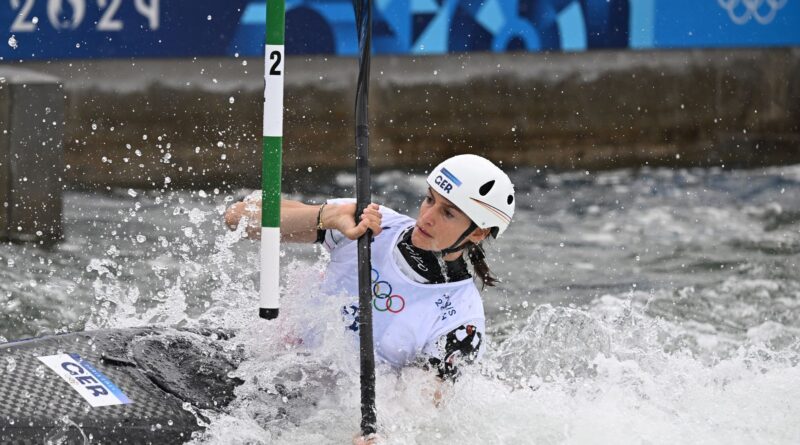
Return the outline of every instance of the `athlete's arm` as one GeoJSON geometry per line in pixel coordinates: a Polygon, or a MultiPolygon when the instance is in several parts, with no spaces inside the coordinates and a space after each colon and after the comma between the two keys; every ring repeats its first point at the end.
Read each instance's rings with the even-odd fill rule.
{"type": "MultiPolygon", "coordinates": [[[[317,237],[317,220],[319,216],[322,228],[337,230],[350,239],[357,239],[370,228],[375,236],[381,232],[381,215],[377,204],[371,204],[364,210],[357,225],[354,219],[356,203],[325,204],[324,208],[320,205],[310,205],[290,200],[281,200],[281,213],[280,228],[283,241],[292,242],[314,242],[317,237]]],[[[231,205],[226,211],[224,217],[227,225],[234,231],[246,219],[246,230],[247,238],[260,239],[261,203],[259,198],[253,198],[231,205]]]]}
{"type": "Polygon", "coordinates": [[[384,442],[383,441],[382,438],[376,434],[372,434],[368,436],[356,435],[353,439],[353,445],[378,445],[384,442]]]}
{"type": "Polygon", "coordinates": [[[423,396],[431,398],[434,405],[439,408],[452,389],[452,383],[456,381],[460,373],[462,365],[474,363],[478,356],[482,342],[482,334],[474,324],[466,323],[439,338],[437,342],[428,345],[424,348],[420,363],[423,368],[436,372],[432,377],[432,387],[423,391],[423,396]]]}
{"type": "Polygon", "coordinates": [[[460,373],[459,365],[473,363],[477,357],[482,343],[482,334],[474,324],[463,324],[440,338],[434,351],[430,351],[425,366],[435,371],[440,381],[455,381],[460,373]]]}

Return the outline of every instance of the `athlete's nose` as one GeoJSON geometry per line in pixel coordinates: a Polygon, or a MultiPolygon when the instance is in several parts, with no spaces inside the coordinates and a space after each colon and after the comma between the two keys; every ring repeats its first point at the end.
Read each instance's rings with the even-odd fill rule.
{"type": "Polygon", "coordinates": [[[423,205],[420,209],[420,213],[419,215],[418,222],[420,225],[431,226],[433,225],[433,218],[432,218],[435,213],[433,211],[433,206],[427,206],[423,205]]]}

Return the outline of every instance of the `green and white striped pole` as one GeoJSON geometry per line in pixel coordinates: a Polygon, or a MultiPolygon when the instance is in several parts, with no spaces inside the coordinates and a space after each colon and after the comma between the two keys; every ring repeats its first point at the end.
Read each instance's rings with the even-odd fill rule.
{"type": "Polygon", "coordinates": [[[280,207],[283,122],[285,0],[267,0],[266,14],[265,77],[263,131],[262,175],[261,269],[260,280],[260,307],[259,314],[261,318],[270,319],[277,318],[279,311],[280,207]]]}

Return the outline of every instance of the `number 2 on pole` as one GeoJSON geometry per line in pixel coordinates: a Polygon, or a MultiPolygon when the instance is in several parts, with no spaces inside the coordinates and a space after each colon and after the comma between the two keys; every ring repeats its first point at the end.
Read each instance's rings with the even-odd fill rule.
{"type": "Polygon", "coordinates": [[[270,60],[275,60],[275,61],[271,68],[269,72],[270,75],[281,75],[281,72],[278,67],[279,67],[282,57],[281,53],[278,51],[272,51],[270,54],[270,60]]]}
{"type": "MultiPolygon", "coordinates": [[[[283,117],[284,62],[283,58],[284,50],[284,45],[266,45],[264,62],[265,84],[264,99],[265,97],[264,112],[264,136],[273,137],[282,137],[283,117]]],[[[278,171],[277,175],[281,175],[278,171]]]]}

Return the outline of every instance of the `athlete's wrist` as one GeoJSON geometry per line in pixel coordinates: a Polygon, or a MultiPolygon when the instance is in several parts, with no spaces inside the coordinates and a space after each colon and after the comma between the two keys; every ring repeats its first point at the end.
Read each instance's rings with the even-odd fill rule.
{"type": "Polygon", "coordinates": [[[325,203],[320,208],[317,229],[320,230],[335,229],[339,229],[335,227],[336,215],[337,215],[339,206],[335,204],[331,204],[325,203]]]}
{"type": "Polygon", "coordinates": [[[322,204],[319,208],[317,215],[316,224],[316,229],[319,231],[325,230],[325,227],[323,226],[322,215],[324,210],[327,205],[327,202],[322,204]]]}

